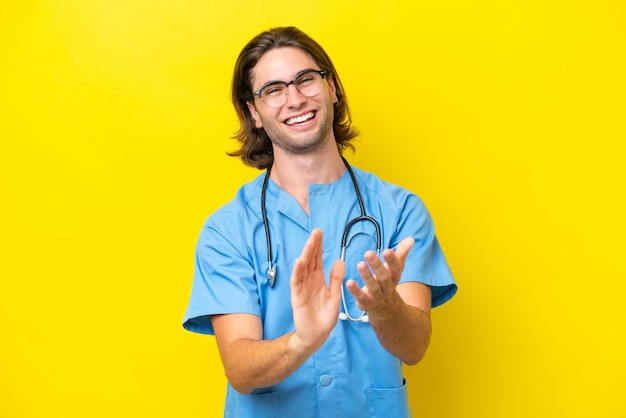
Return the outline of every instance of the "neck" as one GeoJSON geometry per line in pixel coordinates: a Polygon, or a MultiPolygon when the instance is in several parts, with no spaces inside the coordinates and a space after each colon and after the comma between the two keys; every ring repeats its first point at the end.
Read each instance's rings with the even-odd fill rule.
{"type": "Polygon", "coordinates": [[[309,155],[282,155],[280,152],[274,155],[274,163],[271,170],[271,178],[276,183],[285,191],[292,195],[300,204],[303,209],[308,215],[308,186],[311,184],[328,184],[337,180],[342,176],[346,169],[341,157],[335,145],[333,143],[333,149],[326,152],[309,155]]]}

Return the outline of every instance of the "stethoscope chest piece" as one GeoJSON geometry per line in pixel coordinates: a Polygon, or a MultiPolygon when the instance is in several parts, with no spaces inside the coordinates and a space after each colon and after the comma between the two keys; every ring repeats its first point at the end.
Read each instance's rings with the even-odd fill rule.
{"type": "Polygon", "coordinates": [[[276,278],[276,264],[274,263],[270,263],[267,270],[267,275],[269,282],[270,288],[273,288],[276,278]]]}

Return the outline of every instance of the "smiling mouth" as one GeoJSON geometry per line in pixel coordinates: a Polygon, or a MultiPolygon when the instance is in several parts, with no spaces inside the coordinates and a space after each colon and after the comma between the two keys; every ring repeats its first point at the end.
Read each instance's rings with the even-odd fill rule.
{"type": "Polygon", "coordinates": [[[289,126],[292,126],[298,124],[302,124],[307,122],[315,117],[315,112],[312,111],[296,117],[295,117],[287,119],[284,123],[289,126]]]}

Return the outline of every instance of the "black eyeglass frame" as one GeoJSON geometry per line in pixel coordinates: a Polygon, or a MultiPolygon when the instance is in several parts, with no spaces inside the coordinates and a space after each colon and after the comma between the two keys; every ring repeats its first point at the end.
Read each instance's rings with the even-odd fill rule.
{"type": "Polygon", "coordinates": [[[298,88],[296,81],[302,76],[308,73],[313,72],[318,73],[324,80],[329,73],[328,70],[305,69],[296,74],[293,80],[287,82],[279,80],[275,80],[267,82],[261,86],[258,90],[252,93],[259,98],[266,106],[272,107],[263,100],[261,93],[267,86],[274,84],[280,84],[285,86],[286,90],[286,96],[288,93],[288,89],[289,85],[294,84],[298,88]]]}

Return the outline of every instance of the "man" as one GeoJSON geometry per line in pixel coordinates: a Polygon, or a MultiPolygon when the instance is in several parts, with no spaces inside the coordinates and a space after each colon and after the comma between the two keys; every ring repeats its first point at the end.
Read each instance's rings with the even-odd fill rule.
{"type": "Polygon", "coordinates": [[[268,171],[240,189],[234,200],[209,217],[199,236],[192,293],[183,326],[191,331],[215,335],[228,382],[225,417],[319,417],[410,416],[402,364],[415,365],[424,356],[431,336],[430,309],[452,298],[457,288],[436,238],[430,216],[418,196],[349,165],[341,155],[356,135],[338,73],[322,47],[295,27],[270,29],[251,40],[240,53],[234,74],[231,96],[242,126],[236,136],[242,147],[231,155],[241,157],[244,163],[268,171]]]}

